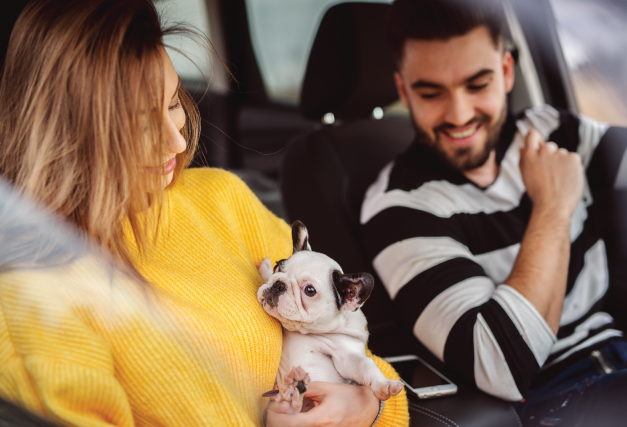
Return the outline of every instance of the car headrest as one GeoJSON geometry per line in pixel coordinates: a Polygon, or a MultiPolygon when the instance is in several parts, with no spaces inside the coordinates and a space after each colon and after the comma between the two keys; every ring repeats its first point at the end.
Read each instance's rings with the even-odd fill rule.
{"type": "Polygon", "coordinates": [[[318,120],[331,111],[336,118],[352,118],[369,117],[375,107],[383,107],[395,101],[398,97],[393,78],[395,67],[391,54],[388,49],[384,28],[385,20],[389,5],[373,3],[344,3],[329,8],[322,19],[310,53],[302,88],[300,109],[303,115],[308,118],[318,120]]]}

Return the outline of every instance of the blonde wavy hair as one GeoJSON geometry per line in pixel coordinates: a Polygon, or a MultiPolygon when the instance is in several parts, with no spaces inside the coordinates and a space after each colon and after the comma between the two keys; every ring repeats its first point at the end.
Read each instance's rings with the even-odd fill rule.
{"type": "MultiPolygon", "coordinates": [[[[180,26],[162,29],[157,11],[150,0],[32,0],[20,16],[12,32],[0,87],[0,173],[20,192],[30,195],[76,225],[112,254],[121,267],[137,276],[125,238],[123,221],[128,218],[137,245],[144,254],[158,223],[163,199],[162,190],[148,191],[160,187],[161,175],[147,172],[147,165],[161,165],[166,148],[163,113],[165,78],[162,55],[165,35],[188,31],[180,26]],[[154,214],[152,222],[146,220],[147,205],[154,214]]],[[[199,118],[197,106],[181,88],[179,94],[186,117],[186,125],[181,131],[187,142],[187,151],[178,155],[173,183],[192,159],[199,137],[199,118]]]]}

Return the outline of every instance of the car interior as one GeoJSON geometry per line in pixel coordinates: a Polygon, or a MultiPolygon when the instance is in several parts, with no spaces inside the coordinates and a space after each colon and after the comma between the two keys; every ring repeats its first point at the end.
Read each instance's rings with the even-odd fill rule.
{"type": "MultiPolygon", "coordinates": [[[[272,211],[289,222],[302,220],[309,230],[313,249],[333,257],[347,272],[371,272],[377,285],[363,309],[367,317],[370,335],[369,346],[373,353],[383,357],[416,353],[456,383],[459,389],[456,395],[426,400],[409,395],[411,426],[521,426],[521,422],[511,404],[483,393],[451,372],[425,348],[401,322],[393,304],[364,253],[359,240],[359,214],[363,196],[381,168],[411,144],[414,132],[407,112],[398,107],[398,98],[392,77],[395,67],[386,45],[384,19],[390,1],[346,2],[325,2],[319,16],[309,18],[313,29],[310,46],[300,53],[304,57],[298,94],[280,95],[268,85],[255,21],[250,12],[264,0],[197,0],[205,16],[213,46],[234,76],[229,75],[215,60],[210,72],[211,84],[197,76],[182,76],[182,83],[198,103],[203,122],[201,139],[193,167],[219,167],[231,170],[240,176],[272,211]]],[[[516,62],[516,83],[508,99],[510,111],[515,114],[526,108],[548,104],[577,113],[578,108],[573,86],[556,28],[556,20],[549,0],[504,0],[508,43],[516,62]]],[[[605,195],[599,202],[607,204],[608,217],[606,235],[611,286],[606,308],[624,331],[627,318],[619,303],[627,298],[627,274],[623,271],[627,260],[627,226],[621,219],[627,215],[627,190],[615,190],[605,195]]],[[[15,0],[0,7],[0,69],[14,22],[27,1],[15,0]]],[[[0,420],[10,420],[10,414],[19,409],[5,402],[0,408],[0,420]]],[[[291,34],[280,34],[276,37],[290,38],[291,34]]],[[[16,425],[45,425],[33,422],[16,425]]]]}

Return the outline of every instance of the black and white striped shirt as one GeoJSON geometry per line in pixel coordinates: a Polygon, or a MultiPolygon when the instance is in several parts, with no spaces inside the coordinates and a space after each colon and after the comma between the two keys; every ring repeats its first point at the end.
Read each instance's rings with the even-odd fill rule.
{"type": "Polygon", "coordinates": [[[538,109],[528,110],[517,119],[509,118],[505,124],[496,150],[499,174],[495,182],[487,188],[480,188],[459,172],[446,167],[426,148],[416,143],[380,172],[378,179],[368,190],[361,211],[362,239],[375,269],[406,322],[412,326],[415,336],[441,360],[458,372],[475,382],[479,389],[501,398],[512,401],[522,400],[538,371],[558,364],[573,355],[623,333],[612,328],[612,316],[601,311],[601,304],[608,287],[608,269],[601,226],[603,213],[594,200],[595,188],[607,188],[627,182],[627,160],[623,161],[627,140],[627,128],[614,128],[546,106],[538,109]],[[515,262],[533,205],[526,192],[519,167],[520,148],[528,131],[537,129],[544,138],[580,155],[586,169],[586,182],[583,196],[572,218],[570,231],[571,251],[566,295],[557,338],[531,303],[506,282],[515,262]]]}

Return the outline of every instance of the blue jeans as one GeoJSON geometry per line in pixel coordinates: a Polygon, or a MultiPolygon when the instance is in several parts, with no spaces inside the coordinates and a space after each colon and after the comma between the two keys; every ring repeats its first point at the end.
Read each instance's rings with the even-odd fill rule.
{"type": "Polygon", "coordinates": [[[527,399],[514,405],[525,427],[536,426],[593,427],[606,427],[627,426],[627,340],[617,339],[608,343],[600,350],[617,370],[608,374],[599,375],[592,362],[585,357],[579,360],[548,382],[531,390],[528,394],[527,399]]]}

